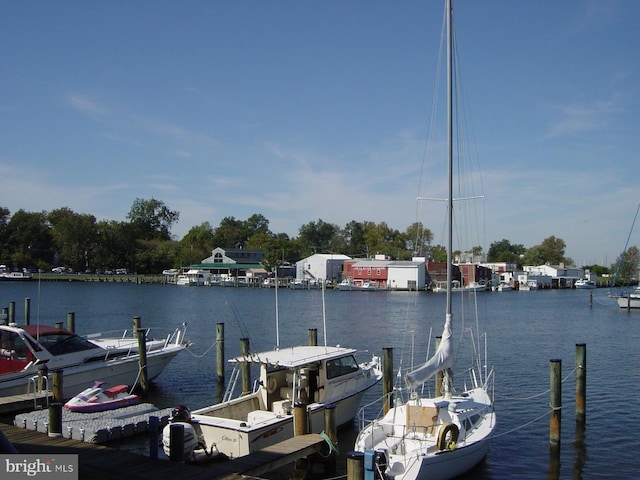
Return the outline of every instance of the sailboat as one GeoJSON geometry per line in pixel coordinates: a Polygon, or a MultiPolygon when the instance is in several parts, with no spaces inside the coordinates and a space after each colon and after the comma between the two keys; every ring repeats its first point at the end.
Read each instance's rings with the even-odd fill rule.
{"type": "MultiPolygon", "coordinates": [[[[421,366],[405,375],[408,401],[400,400],[401,392],[394,392],[395,404],[381,417],[363,426],[356,440],[355,451],[364,452],[366,469],[371,469],[376,478],[400,480],[445,480],[454,478],[468,471],[481,462],[488,452],[491,437],[497,424],[493,404],[493,370],[488,372],[478,359],[469,371],[470,386],[459,392],[455,390],[453,381],[454,351],[453,343],[452,284],[453,163],[454,140],[453,135],[453,90],[452,85],[453,49],[452,0],[446,0],[445,19],[447,30],[447,73],[448,161],[448,183],[447,214],[448,218],[446,308],[444,325],[440,343],[433,356],[421,366]],[[420,392],[428,380],[442,371],[442,387],[435,397],[422,396],[420,392]]],[[[481,350],[474,338],[474,351],[481,350]]]]}

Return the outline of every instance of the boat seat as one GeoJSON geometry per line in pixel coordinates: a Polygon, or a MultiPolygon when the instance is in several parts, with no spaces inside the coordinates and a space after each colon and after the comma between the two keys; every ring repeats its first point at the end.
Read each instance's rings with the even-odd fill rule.
{"type": "Polygon", "coordinates": [[[122,393],[124,393],[128,391],[128,389],[127,385],[118,385],[104,390],[105,395],[110,398],[113,398],[122,393]]]}

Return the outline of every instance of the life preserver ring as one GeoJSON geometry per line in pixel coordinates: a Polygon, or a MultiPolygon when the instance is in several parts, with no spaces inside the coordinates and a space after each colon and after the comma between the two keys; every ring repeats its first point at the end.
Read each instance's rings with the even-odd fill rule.
{"type": "Polygon", "coordinates": [[[437,445],[439,450],[454,450],[459,436],[459,428],[454,423],[448,422],[442,425],[439,430],[438,434],[438,438],[437,445]]]}
{"type": "Polygon", "coordinates": [[[267,381],[267,390],[269,394],[274,394],[278,386],[276,378],[272,376],[270,376],[267,381]]]}

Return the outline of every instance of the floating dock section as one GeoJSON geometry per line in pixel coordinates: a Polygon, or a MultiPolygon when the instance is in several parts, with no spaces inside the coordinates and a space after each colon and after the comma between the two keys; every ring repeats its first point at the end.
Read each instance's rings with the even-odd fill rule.
{"type": "MultiPolygon", "coordinates": [[[[65,408],[62,409],[62,433],[63,437],[89,443],[103,443],[147,432],[149,428],[149,417],[154,416],[159,418],[160,430],[167,424],[171,413],[171,409],[159,409],[152,404],[144,403],[112,410],[92,413],[84,413],[72,412],[65,408]]],[[[15,426],[39,432],[48,433],[49,413],[47,409],[16,415],[14,422],[15,426]]]]}

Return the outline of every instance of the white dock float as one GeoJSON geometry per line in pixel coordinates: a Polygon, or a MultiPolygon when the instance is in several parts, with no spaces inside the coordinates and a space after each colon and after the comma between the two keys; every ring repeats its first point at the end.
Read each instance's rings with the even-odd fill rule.
{"type": "MultiPolygon", "coordinates": [[[[156,416],[159,420],[159,428],[161,429],[167,424],[172,408],[159,410],[154,404],[145,403],[112,410],[92,413],[84,413],[72,412],[62,407],[62,433],[63,437],[90,443],[102,443],[147,432],[149,428],[149,417],[156,416]]],[[[15,426],[39,432],[48,433],[49,411],[45,409],[17,415],[14,420],[15,426]]]]}

